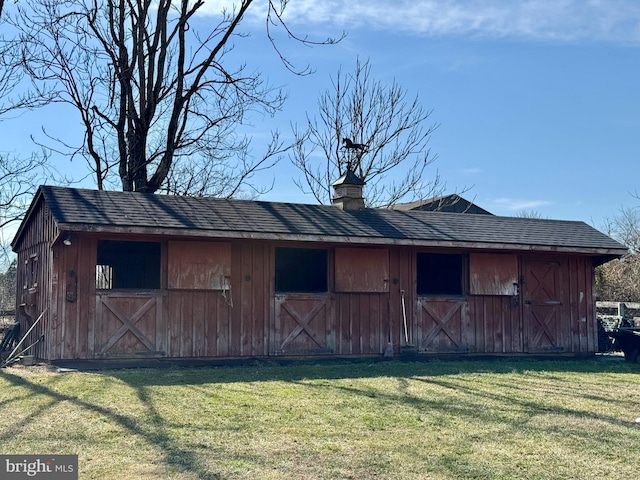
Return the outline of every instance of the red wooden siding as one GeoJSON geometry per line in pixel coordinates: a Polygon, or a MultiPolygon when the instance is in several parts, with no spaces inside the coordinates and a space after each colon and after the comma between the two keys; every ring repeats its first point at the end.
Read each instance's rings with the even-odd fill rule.
{"type": "MultiPolygon", "coordinates": [[[[26,332],[44,311],[43,317],[23,344],[27,346],[39,339],[43,334],[47,340],[51,335],[51,325],[49,320],[52,314],[50,302],[53,294],[52,287],[54,280],[53,259],[50,248],[57,231],[47,205],[41,200],[34,208],[31,214],[31,221],[25,226],[19,243],[14,246],[17,253],[17,291],[16,320],[20,322],[22,332],[26,332]]],[[[53,355],[51,341],[39,342],[30,352],[40,358],[49,359],[53,355]]]]}
{"type": "Polygon", "coordinates": [[[473,296],[469,298],[469,311],[471,334],[470,352],[499,354],[520,353],[524,352],[520,301],[519,297],[501,296],[485,296],[473,296]]]}
{"type": "Polygon", "coordinates": [[[392,340],[389,322],[389,294],[370,293],[368,294],[339,294],[335,295],[336,332],[337,354],[346,355],[370,355],[383,353],[388,342],[392,340]]]}
{"type": "Polygon", "coordinates": [[[568,333],[571,337],[571,352],[597,351],[598,341],[595,305],[595,293],[594,268],[589,258],[573,257],[568,259],[566,279],[565,295],[567,299],[567,304],[563,310],[563,318],[569,320],[568,333]]]}
{"type": "Polygon", "coordinates": [[[509,254],[492,254],[470,253],[469,259],[470,295],[513,295],[517,293],[517,286],[519,282],[518,265],[518,259],[517,255],[509,254]]]}
{"type": "Polygon", "coordinates": [[[390,255],[389,249],[339,248],[335,248],[335,292],[336,330],[337,338],[336,353],[343,354],[371,355],[383,353],[388,343],[393,340],[390,325],[390,255]]]}
{"type": "Polygon", "coordinates": [[[595,318],[594,271],[590,258],[584,257],[572,257],[568,259],[557,256],[552,257],[528,257],[523,262],[523,272],[525,283],[523,287],[525,352],[566,352],[570,353],[593,352],[597,350],[597,326],[595,318]]]}
{"type": "Polygon", "coordinates": [[[90,343],[90,335],[95,340],[95,326],[94,322],[96,313],[95,292],[95,270],[97,242],[91,238],[81,241],[77,237],[69,247],[59,243],[60,261],[57,265],[58,282],[57,313],[59,317],[56,321],[58,335],[60,335],[60,352],[61,358],[86,358],[92,356],[94,345],[90,343]]]}
{"type": "Polygon", "coordinates": [[[210,289],[221,290],[227,287],[225,282],[229,283],[231,272],[231,243],[183,241],[169,241],[168,246],[168,289],[210,289]]]}
{"type": "Polygon", "coordinates": [[[100,292],[97,296],[94,332],[95,344],[94,350],[96,358],[107,357],[138,357],[161,356],[165,355],[166,330],[163,322],[161,294],[159,292],[139,293],[111,292],[100,292]]]}
{"type": "MultiPolygon", "coordinates": [[[[598,349],[594,305],[592,258],[575,255],[525,255],[469,254],[468,290],[458,297],[416,296],[416,248],[408,247],[371,248],[317,245],[328,250],[329,292],[313,294],[283,294],[274,292],[275,248],[283,244],[246,240],[229,242],[191,241],[162,241],[162,287],[157,290],[95,290],[95,269],[98,240],[104,238],[95,233],[73,233],[71,246],[53,240],[57,232],[46,208],[41,204],[34,212],[18,247],[19,318],[25,331],[46,306],[47,312],[32,341],[44,334],[46,340],[34,352],[42,359],[146,357],[237,357],[283,355],[381,355],[390,341],[397,354],[407,342],[423,353],[589,353],[598,349]],[[33,258],[37,258],[35,283],[32,273],[33,258]],[[520,292],[515,296],[514,282],[519,282],[520,292]]],[[[156,241],[152,236],[128,237],[124,240],[156,241]]]]}
{"type": "Polygon", "coordinates": [[[335,292],[389,292],[389,251],[385,249],[339,248],[335,248],[335,292]]]}
{"type": "Polygon", "coordinates": [[[417,346],[419,351],[442,353],[467,353],[474,338],[470,337],[473,332],[470,322],[467,302],[447,299],[440,300],[420,297],[417,303],[417,346]]]}
{"type": "Polygon", "coordinates": [[[164,308],[166,320],[169,331],[167,355],[171,357],[220,357],[265,356],[269,354],[271,285],[270,278],[271,251],[268,247],[247,242],[237,242],[232,245],[230,253],[230,282],[226,290],[171,290],[167,293],[164,308]]]}
{"type": "Polygon", "coordinates": [[[524,292],[524,313],[525,349],[530,353],[559,352],[566,351],[568,336],[562,321],[562,308],[563,300],[560,286],[562,273],[564,269],[559,260],[550,260],[546,261],[529,259],[523,263],[523,272],[525,284],[524,292]]]}
{"type": "Polygon", "coordinates": [[[416,275],[415,253],[408,249],[391,249],[390,254],[390,281],[389,304],[389,330],[395,352],[399,351],[401,345],[408,343],[412,344],[417,335],[416,325],[414,321],[414,312],[416,285],[415,279],[416,275]],[[405,319],[407,324],[407,334],[410,342],[405,342],[404,325],[405,319]],[[403,296],[404,298],[404,310],[403,307],[403,296]]]}
{"type": "Polygon", "coordinates": [[[283,295],[277,294],[275,301],[275,323],[274,334],[276,350],[274,354],[285,355],[315,355],[335,353],[335,335],[333,303],[329,294],[291,294],[283,295]]]}
{"type": "Polygon", "coordinates": [[[269,245],[263,243],[243,242],[234,242],[232,252],[232,279],[233,299],[232,318],[232,331],[234,338],[232,345],[232,354],[239,356],[264,356],[270,354],[273,340],[274,293],[273,288],[273,271],[274,265],[273,248],[269,245]]]}
{"type": "Polygon", "coordinates": [[[232,356],[230,345],[232,341],[231,328],[231,311],[230,306],[219,291],[180,291],[170,290],[163,298],[163,311],[164,323],[168,331],[166,347],[166,356],[171,357],[221,357],[232,356]]]}
{"type": "Polygon", "coordinates": [[[464,299],[442,299],[423,297],[418,299],[416,318],[419,350],[426,352],[453,352],[467,348],[469,352],[502,354],[525,353],[589,353],[597,351],[597,328],[595,316],[592,263],[588,257],[538,256],[524,258],[521,266],[524,283],[518,296],[486,295],[469,295],[464,299]]]}

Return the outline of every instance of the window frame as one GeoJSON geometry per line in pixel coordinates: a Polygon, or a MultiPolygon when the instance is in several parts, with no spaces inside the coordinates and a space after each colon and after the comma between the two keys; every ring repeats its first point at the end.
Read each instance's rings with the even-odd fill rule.
{"type": "Polygon", "coordinates": [[[23,286],[23,290],[26,290],[31,293],[36,292],[38,288],[39,282],[38,282],[40,274],[39,267],[39,257],[38,253],[31,253],[28,258],[25,262],[25,282],[23,286]]]}

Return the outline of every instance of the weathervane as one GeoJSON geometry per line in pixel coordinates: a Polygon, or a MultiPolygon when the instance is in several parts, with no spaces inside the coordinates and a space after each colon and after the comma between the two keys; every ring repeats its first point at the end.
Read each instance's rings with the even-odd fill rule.
{"type": "MultiPolygon", "coordinates": [[[[356,154],[357,165],[358,163],[359,165],[362,154],[368,150],[368,145],[360,143],[355,143],[349,138],[344,137],[343,140],[343,144],[344,144],[342,148],[356,154]]],[[[353,155],[349,155],[347,162],[347,170],[352,172],[352,163],[353,155]]]]}
{"type": "Polygon", "coordinates": [[[343,148],[350,150],[358,150],[362,152],[363,152],[367,151],[368,147],[366,144],[354,143],[353,143],[351,139],[347,138],[343,138],[343,142],[344,144],[343,148]]]}

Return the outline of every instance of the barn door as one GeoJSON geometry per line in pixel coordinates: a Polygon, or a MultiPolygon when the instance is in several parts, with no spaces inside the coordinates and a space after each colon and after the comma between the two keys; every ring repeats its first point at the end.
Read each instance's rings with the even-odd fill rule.
{"type": "Polygon", "coordinates": [[[97,293],[95,325],[94,329],[95,341],[95,356],[99,358],[120,358],[155,357],[164,355],[164,330],[162,326],[162,320],[161,295],[156,293],[142,294],[134,294],[110,292],[97,293]]]}
{"type": "Polygon", "coordinates": [[[525,336],[528,353],[544,353],[564,351],[561,332],[561,317],[562,305],[560,291],[560,282],[561,264],[556,261],[525,261],[523,266],[525,279],[523,292],[524,306],[525,336]]]}
{"type": "Polygon", "coordinates": [[[335,336],[332,318],[332,303],[330,295],[302,294],[289,294],[285,295],[276,295],[276,305],[275,332],[275,355],[314,355],[334,353],[335,343],[335,336]]]}
{"type": "Polygon", "coordinates": [[[465,353],[469,351],[468,344],[465,338],[465,326],[468,319],[467,303],[459,301],[432,300],[425,297],[419,297],[417,304],[417,322],[419,343],[418,347],[420,351],[428,352],[453,353],[465,353]]]}

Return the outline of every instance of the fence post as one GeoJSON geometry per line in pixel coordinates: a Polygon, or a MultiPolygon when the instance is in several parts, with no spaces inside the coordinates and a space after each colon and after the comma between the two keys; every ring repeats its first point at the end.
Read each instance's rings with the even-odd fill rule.
{"type": "Polygon", "coordinates": [[[625,303],[622,303],[622,302],[618,304],[618,316],[624,319],[626,307],[625,303]]]}

